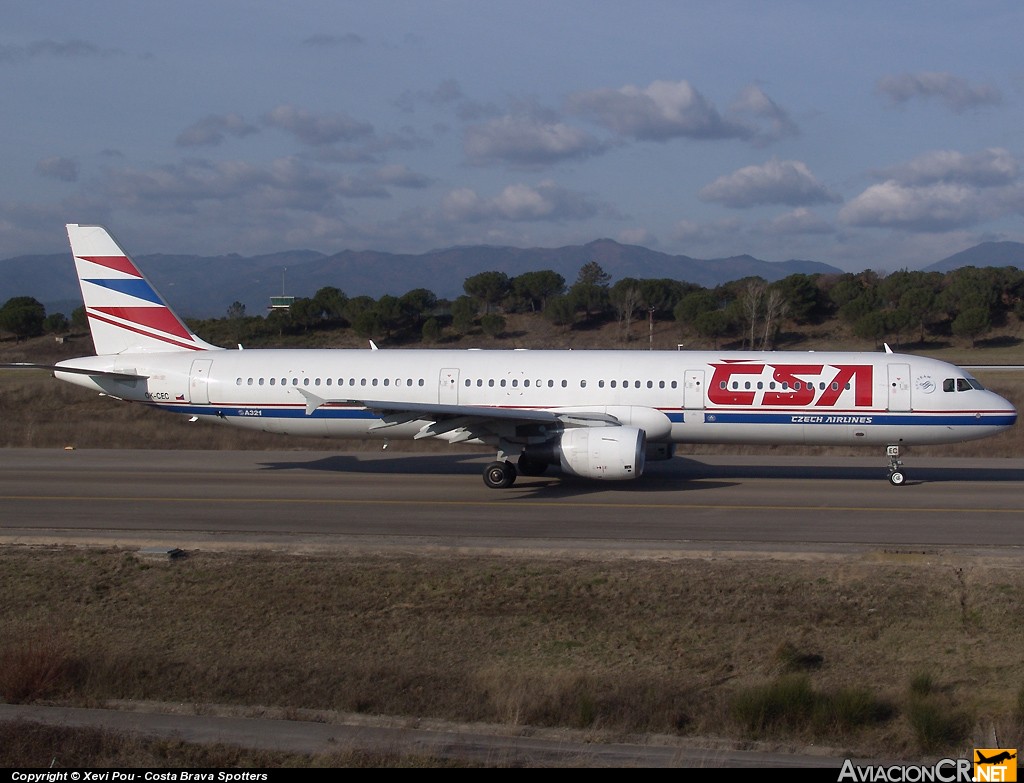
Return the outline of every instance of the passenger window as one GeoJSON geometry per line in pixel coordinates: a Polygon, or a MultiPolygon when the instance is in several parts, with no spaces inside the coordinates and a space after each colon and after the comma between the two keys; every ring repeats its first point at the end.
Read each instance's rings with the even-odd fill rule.
{"type": "Polygon", "coordinates": [[[585,388],[587,384],[586,380],[581,380],[580,382],[580,386],[581,388],[585,388]]]}
{"type": "Polygon", "coordinates": [[[617,383],[615,380],[611,380],[613,381],[610,381],[610,386],[611,388],[615,388],[617,387],[617,383]]]}

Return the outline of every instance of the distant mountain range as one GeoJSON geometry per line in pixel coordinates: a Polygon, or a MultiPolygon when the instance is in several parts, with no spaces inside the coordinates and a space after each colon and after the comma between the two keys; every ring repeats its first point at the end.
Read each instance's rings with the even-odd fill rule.
{"type": "MultiPolygon", "coordinates": [[[[217,257],[150,255],[133,257],[153,283],[184,317],[222,317],[233,301],[243,302],[250,314],[264,313],[272,295],[312,296],[322,286],[336,286],[350,296],[367,295],[377,298],[385,294],[399,295],[416,288],[425,288],[446,299],[463,294],[462,281],[478,272],[500,270],[511,276],[538,270],[556,270],[571,286],[585,262],[596,261],[615,281],[628,276],[641,279],[671,278],[710,287],[749,276],[759,276],[771,282],[796,273],[842,274],[842,270],[821,262],[798,260],[768,262],[746,255],[717,259],[701,260],[602,239],[584,245],[527,249],[487,246],[452,247],[419,254],[394,254],[372,251],[344,251],[330,256],[306,249],[245,258],[235,254],[217,257]]],[[[0,304],[12,296],[33,296],[45,305],[47,312],[70,312],[82,303],[69,253],[15,257],[0,261],[0,304]]],[[[928,271],[944,271],[961,266],[1024,266],[1024,243],[990,241],[928,266],[928,271]]]]}

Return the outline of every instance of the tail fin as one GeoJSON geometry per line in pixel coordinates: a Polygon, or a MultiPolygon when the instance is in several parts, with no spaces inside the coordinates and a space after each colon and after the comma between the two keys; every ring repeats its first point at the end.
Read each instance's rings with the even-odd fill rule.
{"type": "Polygon", "coordinates": [[[68,235],[96,352],[100,355],[140,352],[158,352],[192,350],[207,350],[216,348],[197,337],[171,309],[105,228],[92,225],[66,224],[68,235]]]}

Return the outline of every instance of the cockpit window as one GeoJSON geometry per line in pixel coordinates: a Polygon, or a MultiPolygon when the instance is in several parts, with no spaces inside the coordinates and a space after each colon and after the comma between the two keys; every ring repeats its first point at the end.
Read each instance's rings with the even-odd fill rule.
{"type": "Polygon", "coordinates": [[[975,378],[949,378],[944,380],[942,386],[944,392],[955,392],[968,391],[972,389],[983,390],[985,389],[975,378]]]}

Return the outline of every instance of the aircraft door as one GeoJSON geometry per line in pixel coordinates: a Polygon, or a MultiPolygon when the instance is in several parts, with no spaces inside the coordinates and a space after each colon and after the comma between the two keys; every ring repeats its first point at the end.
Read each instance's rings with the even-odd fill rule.
{"type": "Polygon", "coordinates": [[[683,405],[684,409],[689,410],[702,410],[705,406],[704,370],[687,370],[684,372],[683,405]]]}
{"type": "Polygon", "coordinates": [[[910,368],[908,364],[888,364],[888,411],[911,411],[911,389],[910,368]]]}
{"type": "Polygon", "coordinates": [[[212,360],[202,359],[198,359],[193,361],[190,372],[190,402],[200,404],[207,404],[210,402],[209,395],[209,377],[212,364],[212,360]]]}
{"type": "Polygon", "coordinates": [[[439,377],[438,398],[438,404],[458,404],[459,399],[459,378],[460,372],[458,368],[445,368],[440,371],[439,377]]]}

